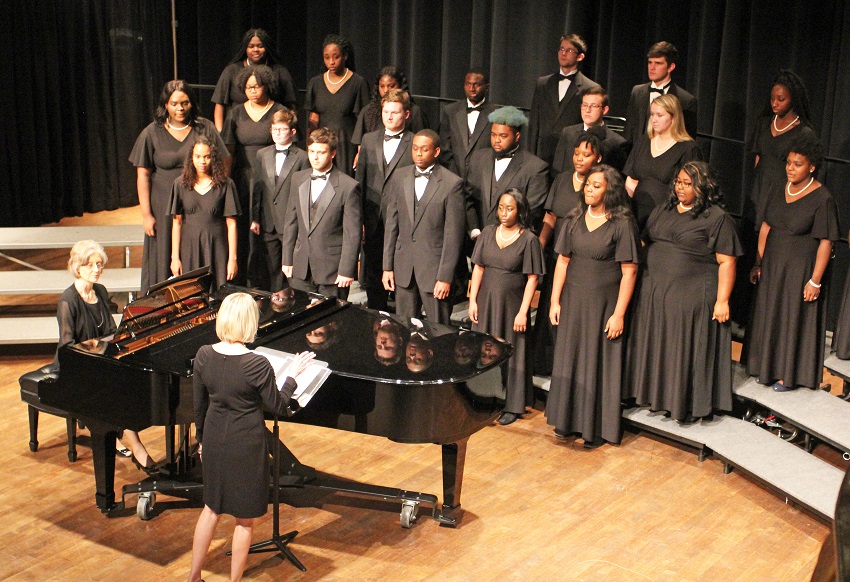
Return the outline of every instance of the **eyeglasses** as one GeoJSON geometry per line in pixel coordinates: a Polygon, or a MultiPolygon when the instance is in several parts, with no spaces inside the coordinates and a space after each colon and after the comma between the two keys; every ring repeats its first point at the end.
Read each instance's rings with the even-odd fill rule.
{"type": "Polygon", "coordinates": [[[252,86],[246,86],[245,88],[245,92],[263,89],[263,85],[256,85],[252,86]]]}
{"type": "Polygon", "coordinates": [[[693,186],[693,182],[688,182],[682,181],[678,179],[674,179],[674,186],[679,187],[685,188],[689,188],[693,186]]]}
{"type": "Polygon", "coordinates": [[[581,107],[582,110],[589,110],[591,111],[597,109],[601,109],[603,105],[595,104],[588,104],[582,103],[580,107],[581,107]]]}
{"type": "Polygon", "coordinates": [[[292,131],[292,128],[288,127],[272,127],[271,130],[272,133],[286,133],[292,131]]]}
{"type": "Polygon", "coordinates": [[[568,54],[578,54],[578,52],[575,48],[569,47],[559,47],[558,51],[559,53],[568,54]]]}

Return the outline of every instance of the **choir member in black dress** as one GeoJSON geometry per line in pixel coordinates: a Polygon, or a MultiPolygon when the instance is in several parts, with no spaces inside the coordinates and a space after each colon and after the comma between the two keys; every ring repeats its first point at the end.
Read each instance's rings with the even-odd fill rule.
{"type": "Polygon", "coordinates": [[[223,71],[217,83],[211,101],[215,103],[214,120],[216,128],[221,132],[228,112],[234,106],[244,103],[248,98],[244,91],[244,83],[239,82],[243,68],[259,65],[267,65],[272,69],[275,79],[275,92],[270,96],[290,109],[296,108],[296,95],[292,77],[286,68],[281,64],[281,60],[274,49],[271,37],[264,29],[250,29],[243,36],[240,49],[231,62],[223,71]]]}
{"type": "Polygon", "coordinates": [[[637,228],[620,174],[609,165],[594,166],[586,180],[583,199],[579,208],[571,213],[556,243],[555,250],[559,255],[554,276],[549,316],[552,324],[558,326],[553,370],[546,410],[547,422],[554,427],[556,436],[564,438],[571,434],[580,434],[586,448],[595,448],[605,443],[619,443],[621,439],[621,401],[624,387],[626,314],[635,285],[638,267],[639,247],[637,228]]]}
{"type": "Polygon", "coordinates": [[[529,116],[527,146],[531,152],[551,165],[559,136],[563,128],[581,122],[580,107],[583,90],[599,85],[578,71],[579,64],[585,57],[587,50],[587,43],[578,34],[570,34],[561,37],[557,55],[560,70],[554,74],[542,76],[537,79],[529,116]]]}
{"type": "Polygon", "coordinates": [[[260,246],[251,228],[250,213],[253,203],[252,188],[257,167],[257,151],[272,144],[271,127],[272,115],[285,108],[271,98],[276,81],[271,69],[263,65],[242,68],[239,79],[248,98],[243,104],[233,107],[228,114],[223,127],[222,137],[233,157],[231,174],[239,196],[240,208],[246,209],[237,219],[238,248],[237,253],[239,268],[235,283],[254,285],[255,280],[264,280],[265,261],[255,256],[256,247],[260,246]]]}
{"type": "Polygon", "coordinates": [[[171,245],[172,230],[169,201],[173,184],[180,174],[185,160],[198,137],[207,136],[222,152],[226,151],[224,143],[212,123],[198,115],[193,93],[185,81],[175,80],[166,83],[161,94],[154,121],[143,130],[137,139],[129,158],[130,162],[137,168],[137,188],[145,234],[142,268],[141,293],[145,294],[149,287],[170,277],[171,245]]]}
{"type": "Polygon", "coordinates": [[[627,110],[626,124],[622,135],[631,144],[636,143],[638,138],[645,133],[650,104],[659,96],[669,94],[676,96],[681,103],[686,131],[693,137],[697,136],[698,108],[697,99],[683,88],[672,81],[672,74],[675,69],[678,58],[678,50],[671,42],[661,41],[650,46],[647,55],[647,72],[650,83],[635,85],[632,89],[627,110]]]}
{"type": "Polygon", "coordinates": [[[408,81],[403,71],[395,66],[384,66],[376,78],[369,104],[360,111],[351,139],[351,143],[357,146],[357,154],[354,159],[353,165],[356,170],[362,138],[365,134],[384,128],[382,117],[382,99],[391,90],[400,89],[408,94],[410,102],[410,114],[405,123],[405,128],[415,134],[420,130],[428,128],[428,120],[421,108],[415,103],[411,95],[408,81]]]}
{"type": "Polygon", "coordinates": [[[666,202],[674,178],[678,170],[685,162],[702,159],[702,155],[696,143],[686,130],[680,102],[674,95],[668,94],[657,97],[650,106],[650,114],[647,132],[638,139],[627,160],[624,173],[627,177],[625,187],[633,199],[633,206],[639,226],[642,228],[654,208],[666,202]]]}
{"type": "MultiPolygon", "coordinates": [[[[67,267],[74,278],[74,283],[65,290],[60,298],[57,308],[57,318],[59,329],[59,340],[53,366],[53,371],[59,371],[59,348],[80,343],[97,343],[98,339],[116,332],[116,327],[109,306],[110,301],[107,289],[98,282],[108,261],[108,257],[100,244],[92,240],[84,240],[76,242],[71,249],[67,267]]],[[[156,473],[157,466],[150,457],[136,432],[125,429],[121,436],[130,446],[134,464],[148,474],[156,473]]]]}
{"type": "MultiPolygon", "coordinates": [[[[802,79],[792,71],[786,69],[779,72],[773,80],[769,100],[757,123],[748,145],[749,152],[754,158],[754,172],[753,187],[750,197],[757,211],[764,206],[764,201],[774,191],[782,188],[786,181],[786,154],[791,143],[800,136],[818,139],[812,126],[808,95],[802,79]]],[[[756,229],[757,231],[764,216],[756,216],[756,229]]]]}
{"type": "Polygon", "coordinates": [[[533,404],[533,389],[529,345],[526,338],[530,318],[529,312],[539,277],[545,273],[542,251],[537,237],[530,229],[530,209],[525,194],[512,187],[500,196],[497,208],[499,224],[486,226],[477,240],[472,258],[474,264],[469,301],[469,316],[476,329],[510,341],[515,351],[503,368],[503,382],[506,388],[505,408],[498,422],[502,425],[511,424],[525,413],[525,407],[533,404]]]}
{"type": "Polygon", "coordinates": [[[751,272],[751,283],[758,283],[752,323],[747,371],[764,385],[772,385],[776,391],[782,392],[801,387],[818,389],[822,380],[825,343],[827,282],[824,276],[831,255],[833,242],[839,239],[836,205],[829,191],[815,179],[815,173],[823,161],[823,151],[818,141],[808,136],[800,136],[790,145],[786,158],[786,183],[769,194],[759,215],[764,217],[759,233],[757,261],[751,272]]]}
{"type": "Polygon", "coordinates": [[[271,134],[274,144],[258,150],[256,157],[256,170],[253,175],[253,181],[251,217],[251,231],[262,238],[263,246],[258,248],[265,257],[266,275],[258,281],[260,288],[275,291],[282,289],[285,283],[281,269],[282,261],[282,237],[287,218],[291,180],[294,173],[310,167],[306,153],[293,143],[297,130],[298,121],[295,112],[289,109],[283,109],[274,113],[272,117],[271,134]]]}
{"type": "Polygon", "coordinates": [[[573,170],[563,172],[557,176],[550,189],[544,207],[546,211],[539,239],[544,252],[547,274],[540,283],[540,295],[537,308],[539,314],[545,314],[536,318],[532,335],[533,343],[533,366],[535,375],[551,376],[554,356],[555,330],[547,315],[549,310],[553,276],[557,255],[552,248],[559,235],[568,214],[578,207],[583,197],[584,183],[591,168],[603,161],[601,139],[605,134],[601,128],[591,127],[587,132],[583,132],[573,141],[570,166],[573,170]]]}
{"type": "Polygon", "coordinates": [[[729,298],[734,284],[737,256],[743,254],[733,219],[723,209],[720,188],[707,163],[693,160],[683,166],[674,182],[673,193],[664,205],[656,207],[649,219],[643,236],[648,252],[629,337],[629,387],[638,404],[669,412],[674,420],[688,422],[711,415],[714,410],[730,411],[732,407],[732,366],[729,298]]]}
{"type": "MultiPolygon", "coordinates": [[[[848,275],[845,281],[842,300],[832,340],[831,346],[837,357],[844,360],[850,359],[850,271],[848,271],[848,275]]],[[[847,388],[845,388],[845,396],[847,393],[847,388]]]]}
{"type": "Polygon", "coordinates": [[[191,153],[186,159],[181,177],[176,180],[173,186],[170,207],[173,220],[171,271],[174,276],[206,266],[211,266],[215,288],[234,278],[239,268],[237,257],[237,217],[240,213],[240,206],[234,183],[226,176],[221,154],[208,138],[200,138],[196,142],[191,153]]]}
{"type": "Polygon", "coordinates": [[[311,352],[298,353],[283,375],[284,379],[279,390],[272,366],[267,359],[250,351],[245,344],[254,340],[259,317],[257,305],[252,297],[244,293],[234,293],[225,298],[218,312],[215,331],[221,342],[199,348],[193,364],[194,405],[198,451],[203,463],[204,506],[194,532],[191,569],[188,580],[194,582],[201,580],[201,569],[222,513],[236,518],[232,544],[231,580],[241,580],[251,540],[254,519],[267,513],[270,483],[269,461],[264,414],[264,407],[279,415],[291,416],[298,403],[290,399],[297,386],[295,379],[309,364],[315,355],[311,352]]]}
{"type": "Polygon", "coordinates": [[[599,152],[605,159],[605,163],[612,166],[619,171],[623,169],[628,155],[629,145],[623,137],[609,128],[603,121],[609,110],[608,93],[604,88],[597,86],[586,89],[582,94],[581,111],[582,122],[571,126],[565,127],[561,132],[555,152],[550,174],[554,180],[562,172],[570,172],[574,170],[572,161],[576,138],[581,134],[593,128],[597,128],[600,132],[601,148],[599,152]]]}
{"type": "Polygon", "coordinates": [[[308,131],[312,131],[320,127],[326,127],[334,132],[338,137],[339,144],[334,164],[344,173],[353,176],[356,148],[351,142],[352,137],[359,113],[370,101],[367,82],[354,71],[349,63],[353,56],[353,48],[348,40],[338,35],[327,35],[323,43],[323,59],[327,72],[310,79],[307,86],[305,108],[309,113],[308,131]]]}

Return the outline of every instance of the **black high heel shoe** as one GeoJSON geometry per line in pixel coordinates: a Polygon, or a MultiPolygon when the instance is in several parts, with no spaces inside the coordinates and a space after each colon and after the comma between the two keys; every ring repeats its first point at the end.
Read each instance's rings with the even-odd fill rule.
{"type": "Polygon", "coordinates": [[[134,465],[140,470],[144,472],[149,476],[152,476],[158,473],[159,467],[157,463],[153,462],[149,455],[148,460],[151,464],[149,465],[143,465],[137,460],[135,456],[132,456],[131,459],[134,465]]]}

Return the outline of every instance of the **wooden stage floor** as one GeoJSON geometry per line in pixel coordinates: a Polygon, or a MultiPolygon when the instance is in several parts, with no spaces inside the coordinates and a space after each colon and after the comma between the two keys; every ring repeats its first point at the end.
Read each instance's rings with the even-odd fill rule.
{"type": "MultiPolygon", "coordinates": [[[[291,548],[309,570],[303,574],[273,553],[249,556],[246,580],[520,580],[657,581],[808,580],[829,527],[736,473],[724,475],[719,460],[699,461],[695,453],[642,434],[626,434],[621,446],[585,451],[580,442],[555,440],[540,410],[509,427],[491,426],[473,436],[469,443],[462,500],[465,511],[459,528],[447,529],[424,517],[410,530],[400,528],[397,504],[369,508],[364,501],[336,495],[313,499],[316,505],[305,505],[303,494],[282,510],[281,529],[301,531],[291,548]]],[[[0,562],[0,580],[122,580],[184,579],[188,571],[193,528],[200,510],[192,507],[167,510],[145,523],[134,516],[107,519],[94,507],[94,482],[87,433],[82,431],[78,444],[79,460],[67,462],[64,419],[41,415],[38,453],[29,452],[26,406],[20,401],[17,377],[53,359],[48,348],[6,348],[0,351],[0,407],[6,411],[6,429],[0,435],[0,467],[5,475],[0,493],[0,540],[5,558],[0,562]]],[[[339,476],[387,486],[441,494],[440,452],[435,445],[400,445],[384,439],[304,426],[282,425],[283,440],[303,462],[339,476]]],[[[228,579],[232,520],[222,519],[203,575],[207,581],[228,579]]],[[[116,488],[144,477],[127,459],[117,459],[116,488]]],[[[162,457],[164,442],[162,429],[150,428],[141,434],[155,458],[162,457]]],[[[137,219],[137,208],[85,219],[114,224],[137,219]]],[[[254,541],[270,536],[270,514],[256,522],[254,541]]],[[[816,452],[843,467],[840,457],[820,445],[816,452]]]]}

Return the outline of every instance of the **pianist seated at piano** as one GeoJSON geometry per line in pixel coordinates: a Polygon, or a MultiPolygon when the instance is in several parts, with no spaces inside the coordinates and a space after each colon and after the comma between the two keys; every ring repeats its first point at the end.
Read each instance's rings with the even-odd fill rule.
{"type": "MultiPolygon", "coordinates": [[[[62,346],[88,342],[95,343],[97,339],[115,333],[116,327],[110,311],[108,290],[104,286],[98,283],[108,259],[103,247],[94,240],[80,240],[71,248],[68,264],[68,269],[75,279],[73,284],[66,289],[60,298],[57,309],[57,317],[59,328],[59,340],[53,366],[54,370],[59,370],[59,350],[62,346]]],[[[135,431],[124,430],[122,437],[130,446],[134,463],[141,469],[150,474],[156,471],[157,466],[150,457],[135,431]]]]}
{"type": "Polygon", "coordinates": [[[221,304],[216,321],[216,334],[221,341],[213,345],[201,346],[194,360],[193,385],[196,428],[196,436],[203,465],[204,507],[197,523],[194,535],[190,581],[200,580],[202,567],[221,514],[231,515],[236,519],[232,547],[231,580],[241,580],[252,536],[253,521],[267,512],[269,492],[269,456],[264,418],[264,407],[280,415],[290,416],[297,405],[291,397],[296,387],[295,378],[304,371],[315,356],[311,351],[297,354],[288,370],[282,388],[278,390],[274,372],[268,360],[250,351],[244,343],[253,341],[258,328],[259,314],[256,300],[246,293],[234,293],[227,296],[221,304]]]}

